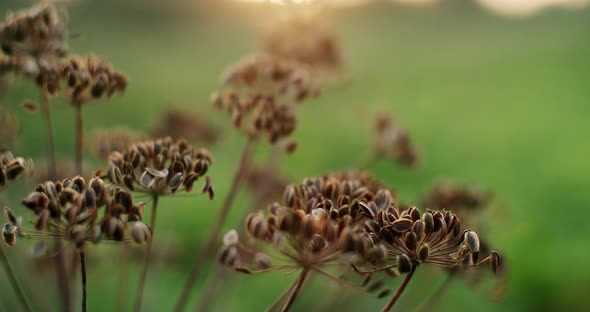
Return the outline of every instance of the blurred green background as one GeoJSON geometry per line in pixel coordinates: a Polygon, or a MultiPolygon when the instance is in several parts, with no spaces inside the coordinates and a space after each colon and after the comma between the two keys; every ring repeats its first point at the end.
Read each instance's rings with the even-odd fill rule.
{"type": "MultiPolygon", "coordinates": [[[[385,161],[372,164],[370,170],[397,190],[401,200],[412,203],[438,179],[451,178],[457,182],[483,186],[493,191],[497,199],[486,220],[486,236],[504,256],[509,269],[505,299],[499,303],[490,299],[489,286],[473,287],[457,278],[436,309],[440,311],[589,311],[590,271],[583,267],[590,262],[590,222],[586,212],[590,203],[590,145],[587,137],[590,132],[590,9],[573,11],[549,10],[529,18],[518,19],[498,16],[468,1],[447,1],[433,8],[409,7],[383,3],[348,9],[326,10],[324,19],[335,28],[342,42],[351,81],[346,85],[325,87],[320,98],[303,104],[299,112],[300,126],[295,135],[300,144],[296,154],[281,159],[281,169],[292,181],[351,166],[371,149],[372,122],[376,113],[388,108],[409,130],[423,158],[419,167],[413,170],[385,161]]],[[[169,105],[183,105],[213,121],[222,132],[222,140],[209,148],[216,157],[211,170],[217,196],[213,201],[192,197],[162,198],[154,244],[157,255],[149,273],[144,306],[145,311],[169,311],[178,296],[188,270],[226,192],[244,140],[208,102],[209,93],[219,87],[219,75],[229,65],[259,46],[261,21],[273,19],[268,10],[255,5],[213,1],[181,2],[181,8],[171,9],[163,1],[107,0],[68,3],[72,51],[83,55],[91,52],[110,60],[115,67],[129,76],[130,84],[125,95],[84,108],[86,130],[125,125],[137,130],[148,128],[169,105]]],[[[236,274],[230,285],[224,285],[216,311],[262,311],[292,283],[296,276],[276,273],[252,276],[236,274]]],[[[89,307],[91,311],[114,310],[120,263],[118,245],[89,247],[89,307]]],[[[1,102],[16,112],[23,125],[16,153],[42,159],[46,148],[40,114],[24,112],[20,107],[21,100],[36,97],[37,91],[31,82],[15,81],[1,102]]],[[[31,242],[21,241],[7,252],[29,291],[43,312],[58,309],[52,274],[35,269],[30,254],[31,242]]],[[[444,272],[427,268],[419,271],[400,301],[396,311],[411,311],[444,280],[444,272]]],[[[73,153],[73,110],[57,105],[53,114],[58,153],[66,163],[73,153]]],[[[337,286],[319,277],[305,290],[294,307],[295,311],[315,310],[337,286]]],[[[348,290],[341,295],[352,298],[348,311],[376,311],[385,303],[348,290]]],[[[0,278],[0,311],[13,311],[19,307],[5,278],[0,278]]],[[[241,192],[225,228],[235,227],[249,198],[246,191],[241,192]]],[[[11,205],[21,214],[29,215],[17,203],[27,192],[24,182],[7,192],[11,205]]],[[[137,251],[128,282],[129,304],[134,296],[141,249],[137,251]]],[[[0,12],[26,7],[30,1],[2,0],[0,12]]],[[[205,282],[203,275],[194,291],[191,310],[205,282]]],[[[85,166],[98,169],[106,165],[95,158],[85,166]]],[[[261,161],[269,148],[261,147],[257,152],[261,161]]],[[[204,263],[205,270],[212,272],[210,263],[204,263]]],[[[392,279],[391,288],[400,282],[392,279]]]]}

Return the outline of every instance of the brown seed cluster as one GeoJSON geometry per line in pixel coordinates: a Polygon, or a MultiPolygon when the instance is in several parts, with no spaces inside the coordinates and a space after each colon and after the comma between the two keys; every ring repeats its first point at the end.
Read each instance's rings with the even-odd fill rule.
{"type": "Polygon", "coordinates": [[[23,174],[30,172],[32,169],[32,160],[26,160],[22,157],[14,157],[11,152],[5,151],[7,152],[0,152],[0,189],[6,188],[9,182],[17,179],[23,174]]]}
{"type": "Polygon", "coordinates": [[[0,25],[0,45],[3,53],[10,56],[23,57],[32,57],[36,59],[52,59],[55,57],[63,56],[67,52],[68,46],[67,40],[68,36],[66,26],[66,19],[65,12],[58,10],[52,4],[43,3],[26,10],[22,10],[8,15],[7,19],[0,25]]]}
{"type": "MultiPolygon", "coordinates": [[[[191,192],[196,181],[207,173],[209,167],[212,163],[212,155],[205,149],[196,150],[183,140],[175,141],[168,137],[166,138],[146,141],[133,144],[125,150],[113,152],[110,157],[110,167],[108,173],[108,177],[113,183],[123,186],[129,190],[134,191],[148,193],[152,195],[164,195],[173,194],[180,190],[191,192]]],[[[205,193],[212,199],[214,194],[210,179],[206,176],[206,180],[200,192],[205,193]]]]}
{"type": "MultiPolygon", "coordinates": [[[[364,292],[375,292],[383,286],[382,281],[371,284],[353,285],[329,273],[329,266],[364,263],[364,255],[369,242],[363,229],[363,221],[377,213],[387,202],[383,200],[390,197],[391,193],[384,189],[375,190],[374,180],[360,174],[338,173],[315,178],[307,178],[300,184],[287,186],[284,191],[282,204],[276,203],[269,206],[267,213],[260,212],[249,214],[245,221],[245,227],[250,236],[270,247],[276,258],[255,249],[245,243],[239,241],[237,232],[233,230],[226,234],[218,257],[222,264],[244,273],[253,273],[284,269],[305,269],[327,277],[349,287],[354,287],[364,292]],[[273,261],[284,258],[289,260],[288,264],[273,264],[273,261]]],[[[377,296],[381,297],[387,294],[389,290],[382,290],[377,296]]]]}
{"type": "Polygon", "coordinates": [[[475,232],[468,229],[463,229],[459,219],[452,211],[442,210],[429,210],[423,214],[414,206],[402,211],[392,203],[388,208],[380,210],[372,219],[365,222],[365,229],[373,247],[378,249],[369,259],[370,263],[377,264],[391,261],[395,261],[399,273],[406,273],[421,263],[428,263],[447,268],[458,268],[475,266],[488,261],[491,263],[492,269],[495,273],[499,266],[499,257],[497,253],[493,252],[482,260],[480,256],[481,249],[479,237],[475,232]]]}
{"type": "Polygon", "coordinates": [[[127,128],[123,127],[117,127],[117,128],[98,130],[92,135],[92,149],[96,155],[97,155],[102,159],[108,159],[112,152],[124,150],[133,143],[143,140],[145,136],[127,128]]]}
{"type": "Polygon", "coordinates": [[[376,121],[376,133],[374,145],[374,149],[377,156],[396,161],[406,166],[414,166],[418,162],[419,156],[413,145],[410,137],[407,131],[391,118],[386,116],[379,116],[376,121]]]}
{"type": "Polygon", "coordinates": [[[130,193],[108,185],[100,177],[95,177],[86,182],[84,178],[77,176],[60,182],[55,182],[48,181],[38,185],[35,191],[29,194],[22,202],[24,206],[32,210],[36,216],[33,222],[33,228],[28,228],[22,225],[21,218],[16,218],[10,209],[5,209],[11,224],[4,225],[4,238],[7,243],[14,245],[16,232],[20,236],[34,239],[53,238],[62,239],[72,243],[78,248],[82,248],[89,242],[98,243],[102,240],[109,240],[119,242],[127,242],[132,240],[140,245],[151,237],[150,229],[142,221],[144,207],[143,203],[134,204],[130,193]]]}
{"type": "Polygon", "coordinates": [[[308,98],[317,96],[318,90],[313,83],[310,72],[304,67],[296,63],[280,59],[264,54],[257,54],[246,58],[229,70],[224,79],[226,90],[222,95],[213,94],[211,99],[213,104],[217,109],[225,111],[230,116],[233,126],[253,137],[266,136],[272,144],[291,135],[297,125],[294,109],[294,104],[299,103],[308,98]]]}
{"type": "Polygon", "coordinates": [[[294,18],[288,19],[277,23],[267,35],[264,40],[263,45],[263,51],[272,55],[287,59],[293,60],[309,66],[314,69],[340,70],[343,65],[343,60],[342,51],[338,37],[333,30],[328,27],[317,17],[298,16],[294,18]]]}
{"type": "Polygon", "coordinates": [[[176,108],[171,108],[161,114],[158,122],[149,132],[152,137],[168,137],[177,138],[184,137],[188,142],[213,144],[218,140],[220,131],[212,123],[202,116],[193,112],[184,109],[176,108]]]}
{"type": "Polygon", "coordinates": [[[107,97],[111,97],[115,92],[124,92],[127,85],[127,79],[125,75],[114,70],[110,64],[103,60],[93,55],[84,57],[76,56],[71,56],[64,60],[54,65],[43,66],[42,65],[36,78],[37,83],[47,97],[58,96],[64,84],[66,86],[66,90],[63,94],[69,99],[71,103],[79,105],[91,100],[107,97]]]}

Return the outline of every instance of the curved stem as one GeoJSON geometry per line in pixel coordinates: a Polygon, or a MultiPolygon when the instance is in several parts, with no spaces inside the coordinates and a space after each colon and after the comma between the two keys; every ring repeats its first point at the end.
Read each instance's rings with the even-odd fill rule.
{"type": "Polygon", "coordinates": [[[309,271],[306,269],[304,269],[299,276],[294,285],[293,289],[290,293],[288,299],[287,297],[287,301],[281,310],[282,312],[286,312],[289,311],[292,305],[297,297],[309,271]]]}
{"type": "Polygon", "coordinates": [[[85,255],[84,251],[80,251],[80,260],[82,280],[82,312],[86,312],[87,310],[87,283],[86,266],[85,255]]]}
{"type": "Polygon", "coordinates": [[[211,229],[207,242],[199,252],[183,288],[182,292],[173,310],[179,312],[184,310],[190,295],[190,293],[199,275],[203,262],[212,251],[216,250],[216,244],[223,225],[226,219],[236,195],[243,177],[247,170],[248,165],[255,146],[255,138],[248,138],[241,155],[240,162],[231,184],[230,188],[223,202],[218,216],[214,225],[211,229]]]}
{"type": "Polygon", "coordinates": [[[83,165],[83,128],[82,111],[82,107],[81,103],[75,103],[75,109],[76,117],[75,115],[76,125],[75,133],[76,137],[75,146],[76,146],[75,155],[76,173],[79,175],[82,175],[83,165]]]}
{"type": "Polygon", "coordinates": [[[0,243],[0,256],[6,272],[9,278],[9,280],[22,306],[23,310],[30,312],[32,311],[31,305],[24,294],[23,290],[18,281],[5,253],[4,249],[0,243]]]}
{"type": "Polygon", "coordinates": [[[43,121],[44,119],[45,130],[47,142],[48,173],[49,179],[53,181],[57,178],[56,173],[56,164],[55,149],[53,135],[53,130],[51,118],[50,109],[47,97],[46,98],[42,93],[41,98],[40,105],[43,121]]]}
{"type": "Polygon", "coordinates": [[[414,263],[410,271],[405,277],[402,283],[399,287],[396,292],[390,300],[382,310],[382,312],[386,312],[390,310],[394,305],[406,287],[413,275],[416,269],[417,265],[415,264],[414,263]]]}
{"type": "Polygon", "coordinates": [[[156,218],[158,199],[158,195],[153,195],[153,199],[152,212],[150,219],[150,228],[152,232],[152,238],[148,241],[146,250],[144,256],[143,266],[140,274],[140,278],[135,299],[134,307],[134,311],[139,312],[141,309],[142,298],[145,286],[149,264],[152,246],[154,230],[156,218]]]}

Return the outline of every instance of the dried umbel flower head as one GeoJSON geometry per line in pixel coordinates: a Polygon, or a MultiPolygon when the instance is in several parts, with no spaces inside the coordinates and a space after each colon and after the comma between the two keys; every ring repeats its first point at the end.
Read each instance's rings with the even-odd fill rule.
{"type": "Polygon", "coordinates": [[[8,182],[18,179],[22,174],[29,174],[32,169],[32,162],[29,158],[29,161],[22,157],[14,157],[11,152],[5,151],[7,152],[0,152],[0,189],[4,189],[8,184],[8,182]]]}
{"type": "Polygon", "coordinates": [[[482,251],[478,235],[472,230],[463,230],[459,219],[452,211],[443,210],[437,211],[429,210],[423,214],[415,207],[402,210],[395,206],[391,207],[376,214],[372,220],[366,222],[365,229],[373,245],[385,250],[383,262],[395,261],[399,273],[408,273],[421,263],[426,263],[448,268],[461,268],[475,266],[485,262],[491,261],[495,253],[489,255],[482,260],[480,255],[482,251]]]}
{"type": "MultiPolygon", "coordinates": [[[[328,266],[353,264],[363,262],[365,253],[370,252],[370,241],[363,230],[364,222],[371,219],[382,209],[389,206],[393,200],[390,191],[383,189],[372,192],[373,185],[365,185],[362,181],[349,174],[331,174],[316,178],[308,178],[298,185],[288,185],[284,190],[282,204],[276,203],[269,206],[267,213],[259,212],[249,214],[245,221],[245,228],[250,236],[271,248],[271,253],[267,254],[254,248],[239,240],[235,231],[230,231],[224,238],[224,243],[219,253],[219,262],[240,272],[253,273],[284,269],[300,269],[326,276],[346,286],[360,289],[362,285],[357,287],[326,271],[328,266]],[[273,264],[277,259],[288,259],[289,264],[273,264]],[[249,259],[251,263],[244,263],[249,259]]],[[[379,288],[372,285],[369,291],[379,288]]]]}
{"type": "Polygon", "coordinates": [[[67,88],[66,96],[72,104],[80,105],[88,101],[112,96],[116,92],[124,92],[127,85],[127,79],[125,75],[114,70],[110,64],[94,55],[90,55],[84,57],[76,56],[72,56],[58,64],[50,65],[46,64],[41,67],[36,79],[37,83],[41,88],[46,96],[57,96],[61,88],[61,84],[65,84],[67,88]]]}
{"type": "MultiPolygon", "coordinates": [[[[152,140],[136,143],[130,146],[126,150],[113,152],[110,157],[110,166],[107,177],[114,183],[122,186],[132,191],[148,193],[152,195],[164,195],[173,194],[179,191],[191,192],[195,182],[206,174],[212,162],[212,155],[205,149],[194,149],[183,140],[174,141],[170,137],[152,140]]],[[[200,192],[208,194],[210,198],[214,196],[210,178],[206,176],[206,180],[200,192]]]]}
{"type": "Polygon", "coordinates": [[[294,60],[300,63],[308,65],[314,69],[340,70],[343,65],[343,59],[342,52],[339,40],[334,31],[328,27],[316,16],[299,16],[278,22],[267,35],[264,39],[263,45],[263,49],[266,53],[277,56],[282,58],[294,60]]]}
{"type": "Polygon", "coordinates": [[[176,108],[172,108],[167,110],[160,115],[158,123],[148,132],[154,137],[167,137],[178,138],[182,137],[190,142],[211,144],[217,141],[220,132],[218,130],[208,119],[196,113],[184,109],[176,108]]]}
{"type": "Polygon", "coordinates": [[[213,94],[211,99],[215,107],[226,112],[230,117],[233,125],[252,137],[266,136],[272,144],[283,138],[289,137],[297,125],[293,104],[301,102],[311,96],[317,96],[318,90],[312,81],[310,72],[301,65],[264,54],[258,54],[246,58],[229,70],[225,77],[225,89],[223,95],[213,94]]]}
{"type": "Polygon", "coordinates": [[[67,19],[64,11],[59,10],[49,3],[43,3],[26,10],[22,10],[15,13],[9,14],[5,21],[0,26],[0,44],[3,52],[7,55],[21,57],[32,57],[36,59],[51,59],[62,56],[66,53],[68,46],[67,40],[68,36],[66,26],[67,19]]]}
{"type": "Polygon", "coordinates": [[[414,166],[419,159],[418,154],[414,147],[407,131],[391,118],[386,116],[380,115],[376,121],[376,134],[374,146],[375,154],[379,157],[381,157],[394,160],[406,166],[414,166]]]}
{"type": "Polygon", "coordinates": [[[24,206],[32,210],[36,217],[32,223],[34,228],[26,228],[13,220],[17,219],[10,217],[11,212],[7,210],[11,224],[17,227],[21,236],[31,238],[56,238],[65,240],[72,243],[78,248],[83,248],[87,242],[99,243],[102,239],[119,242],[134,242],[141,244],[151,236],[146,226],[137,225],[142,223],[144,203],[134,204],[130,193],[108,185],[100,177],[95,177],[88,181],[78,176],[56,183],[49,181],[38,185],[35,191],[29,194],[22,202],[24,206]],[[133,227],[128,235],[128,223],[133,227]]]}
{"type": "Polygon", "coordinates": [[[92,148],[95,154],[104,159],[108,159],[112,152],[124,150],[135,142],[143,140],[144,135],[124,127],[115,127],[117,128],[98,130],[92,135],[92,148]]]}

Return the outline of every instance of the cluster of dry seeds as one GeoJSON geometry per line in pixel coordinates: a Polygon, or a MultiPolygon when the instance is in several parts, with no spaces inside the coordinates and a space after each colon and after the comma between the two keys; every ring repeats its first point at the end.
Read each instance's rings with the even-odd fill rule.
{"type": "Polygon", "coordinates": [[[19,11],[8,16],[4,23],[0,24],[0,44],[3,52],[7,55],[21,57],[32,57],[36,59],[41,59],[50,60],[57,56],[64,56],[68,49],[67,38],[66,20],[65,13],[48,4],[41,4],[26,10],[19,11]]]}
{"type": "Polygon", "coordinates": [[[72,56],[58,63],[41,67],[36,78],[37,83],[47,97],[59,95],[62,84],[67,85],[67,91],[64,95],[74,104],[80,104],[95,99],[112,96],[116,92],[124,92],[127,85],[127,80],[126,76],[114,70],[110,64],[103,60],[93,55],[84,57],[72,56]]]}
{"type": "Polygon", "coordinates": [[[488,205],[490,201],[490,195],[466,186],[457,186],[446,183],[437,184],[423,197],[422,202],[425,207],[429,207],[433,209],[442,209],[444,208],[458,211],[463,209],[468,210],[477,210],[488,205]]]}
{"type": "MultiPolygon", "coordinates": [[[[205,175],[212,162],[212,156],[207,150],[203,149],[196,150],[183,140],[175,141],[168,137],[166,138],[153,140],[136,143],[130,146],[126,150],[113,152],[110,157],[110,166],[107,177],[114,183],[123,186],[132,191],[148,193],[154,195],[162,195],[173,194],[179,190],[192,191],[194,182],[205,175]]],[[[207,177],[201,192],[208,194],[211,199],[213,196],[213,189],[209,177],[207,177]]]]}
{"type": "Polygon", "coordinates": [[[167,137],[178,138],[182,137],[191,142],[195,142],[212,144],[216,142],[219,136],[219,130],[205,118],[200,115],[187,110],[176,108],[172,108],[162,113],[158,122],[149,132],[152,137],[167,137]]]}
{"type": "Polygon", "coordinates": [[[373,215],[388,202],[384,200],[391,196],[389,191],[380,188],[380,184],[365,174],[338,173],[315,178],[308,178],[298,185],[290,185],[285,188],[282,204],[276,203],[270,205],[266,214],[259,212],[248,215],[245,226],[248,233],[254,238],[272,247],[277,259],[287,258],[290,263],[273,265],[270,256],[252,249],[245,243],[239,241],[235,229],[224,236],[223,246],[219,253],[219,260],[225,265],[245,273],[284,269],[301,269],[315,272],[333,279],[340,280],[325,270],[328,265],[347,263],[362,263],[368,242],[363,231],[363,221],[373,215]],[[251,264],[242,263],[243,258],[255,261],[251,264]]]}
{"type": "Polygon", "coordinates": [[[397,161],[406,166],[414,166],[418,160],[418,154],[413,145],[410,137],[407,131],[398,124],[391,118],[384,116],[379,116],[376,121],[376,133],[374,150],[377,156],[397,161]]]}
{"type": "Polygon", "coordinates": [[[17,178],[28,171],[32,170],[32,162],[22,157],[17,157],[15,158],[11,152],[5,151],[7,152],[0,152],[0,189],[4,189],[8,184],[9,181],[19,179],[17,178]]]}
{"type": "Polygon", "coordinates": [[[281,139],[290,136],[297,126],[294,110],[294,104],[301,102],[309,97],[317,96],[318,90],[312,81],[310,72],[304,67],[296,63],[284,60],[264,54],[257,54],[246,58],[229,70],[224,79],[226,90],[222,95],[214,94],[211,99],[215,107],[228,113],[234,126],[252,137],[266,136],[271,143],[275,143],[281,139]]]}
{"type": "Polygon", "coordinates": [[[336,34],[324,24],[316,17],[304,17],[302,16],[285,20],[279,23],[273,27],[272,31],[267,34],[263,43],[263,50],[269,54],[288,59],[294,60],[302,64],[306,64],[315,69],[319,68],[332,69],[340,69],[343,65],[343,59],[339,41],[336,34]]]}
{"type": "Polygon", "coordinates": [[[60,182],[55,182],[48,181],[38,185],[35,191],[31,193],[23,200],[22,204],[33,211],[36,217],[33,223],[33,228],[28,228],[22,224],[22,219],[16,218],[10,210],[6,209],[10,223],[4,226],[4,238],[10,245],[14,245],[16,238],[15,233],[23,237],[39,239],[57,238],[71,243],[79,249],[83,248],[87,242],[97,243],[103,240],[107,240],[119,242],[128,242],[132,240],[138,244],[142,244],[151,237],[151,231],[142,221],[144,207],[143,203],[134,204],[130,193],[105,184],[101,178],[95,177],[87,182],[81,177],[77,176],[60,182]],[[101,218],[99,210],[103,210],[101,218]],[[128,231],[128,223],[132,229],[128,231]]]}

